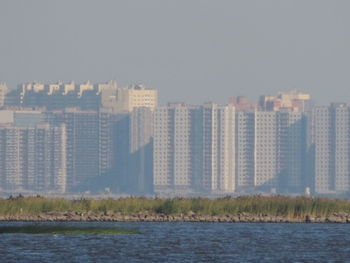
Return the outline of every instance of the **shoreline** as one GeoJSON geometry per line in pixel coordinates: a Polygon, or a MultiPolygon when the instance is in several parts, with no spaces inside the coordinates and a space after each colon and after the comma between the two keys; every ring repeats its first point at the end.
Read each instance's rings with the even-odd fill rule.
{"type": "Polygon", "coordinates": [[[303,217],[273,216],[265,214],[261,214],[257,215],[248,213],[243,213],[232,215],[206,215],[191,213],[176,215],[159,214],[143,212],[127,215],[113,212],[99,213],[95,213],[89,212],[85,213],[73,212],[48,212],[35,215],[28,215],[24,214],[18,215],[0,215],[0,222],[9,221],[36,222],[215,222],[238,223],[350,223],[350,214],[344,213],[334,213],[328,216],[311,216],[307,215],[303,217]]]}
{"type": "Polygon", "coordinates": [[[62,222],[66,221],[115,222],[232,222],[291,223],[350,223],[350,204],[349,200],[319,198],[274,196],[269,197],[257,196],[228,197],[216,199],[196,198],[188,199],[184,198],[162,199],[156,198],[152,199],[139,197],[129,198],[98,200],[90,199],[68,200],[56,198],[52,199],[38,196],[34,197],[26,197],[21,196],[5,199],[0,199],[0,221],[53,221],[62,222]]]}

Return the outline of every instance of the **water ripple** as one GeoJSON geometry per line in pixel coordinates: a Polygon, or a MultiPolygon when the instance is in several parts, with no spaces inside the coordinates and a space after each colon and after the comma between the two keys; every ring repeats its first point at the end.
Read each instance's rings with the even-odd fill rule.
{"type": "MultiPolygon", "coordinates": [[[[17,234],[2,234],[0,240],[0,262],[134,262],[252,262],[350,262],[350,225],[342,224],[310,224],[226,223],[183,223],[179,222],[155,223],[144,222],[134,223],[73,223],[67,223],[73,225],[96,226],[112,226],[138,229],[143,234],[131,235],[39,235],[17,234]]],[[[16,222],[4,222],[0,225],[18,225],[24,223],[16,222]]]]}

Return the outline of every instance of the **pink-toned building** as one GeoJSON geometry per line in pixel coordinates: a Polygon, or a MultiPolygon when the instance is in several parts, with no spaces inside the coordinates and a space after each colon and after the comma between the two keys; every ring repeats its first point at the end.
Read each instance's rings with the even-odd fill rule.
{"type": "Polygon", "coordinates": [[[234,106],[236,111],[253,111],[257,110],[258,106],[257,104],[249,101],[246,97],[242,96],[238,96],[238,97],[233,96],[229,98],[229,104],[234,106]]]}

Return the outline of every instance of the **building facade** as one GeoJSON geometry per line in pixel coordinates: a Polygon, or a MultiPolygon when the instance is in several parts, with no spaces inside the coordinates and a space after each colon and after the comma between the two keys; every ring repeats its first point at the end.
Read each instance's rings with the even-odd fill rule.
{"type": "Polygon", "coordinates": [[[0,83],[0,108],[4,106],[5,104],[5,100],[6,94],[7,94],[9,90],[6,84],[4,83],[0,83]]]}
{"type": "Polygon", "coordinates": [[[235,152],[235,114],[233,106],[219,106],[215,104],[206,104],[202,106],[192,106],[181,104],[173,104],[156,108],[154,115],[154,184],[155,192],[172,191],[177,194],[194,192],[201,193],[233,193],[235,190],[235,164],[234,160],[235,152]]]}
{"type": "Polygon", "coordinates": [[[63,193],[66,192],[67,181],[66,178],[67,174],[66,165],[66,131],[64,125],[56,126],[51,126],[46,123],[41,123],[34,126],[20,127],[13,124],[0,124],[0,166],[1,189],[4,191],[18,192],[19,191],[27,191],[63,193]]]}
{"type": "Polygon", "coordinates": [[[253,190],[255,185],[254,183],[255,165],[255,112],[250,112],[238,111],[236,115],[236,156],[235,160],[236,164],[236,169],[237,181],[236,179],[237,190],[244,192],[249,192],[253,190]]]}
{"type": "Polygon", "coordinates": [[[119,113],[131,112],[134,108],[144,107],[148,108],[153,109],[157,106],[158,100],[157,90],[150,89],[146,89],[144,85],[131,85],[130,87],[120,88],[117,89],[115,97],[116,97],[116,111],[119,113]]]}
{"type": "Polygon", "coordinates": [[[139,107],[134,109],[130,114],[129,131],[128,171],[127,182],[128,188],[127,186],[126,192],[137,194],[149,194],[153,193],[153,109],[148,107],[139,107]]]}
{"type": "Polygon", "coordinates": [[[156,192],[173,191],[180,193],[190,192],[192,187],[191,152],[190,140],[191,136],[191,114],[192,108],[186,105],[180,104],[174,104],[172,105],[157,107],[154,113],[154,148],[153,156],[154,178],[154,188],[156,192]]]}
{"type": "Polygon", "coordinates": [[[349,162],[350,156],[350,139],[349,106],[344,103],[335,103],[328,107],[315,107],[312,113],[312,142],[314,149],[314,189],[317,194],[324,194],[347,193],[350,189],[350,166],[349,162]]]}
{"type": "Polygon", "coordinates": [[[201,119],[198,121],[194,120],[194,130],[191,138],[200,136],[201,140],[197,141],[199,144],[192,153],[192,159],[199,157],[201,160],[200,165],[192,169],[197,173],[196,178],[201,177],[199,190],[210,193],[232,193],[236,190],[235,157],[235,110],[232,105],[224,106],[209,103],[203,105],[195,110],[197,115],[201,119]]]}
{"type": "Polygon", "coordinates": [[[77,84],[73,82],[67,83],[56,83],[46,84],[39,82],[30,82],[19,85],[18,88],[7,93],[1,91],[5,90],[5,84],[0,84],[0,107],[2,102],[8,106],[35,107],[44,107],[49,110],[53,110],[77,107],[83,110],[97,110],[101,107],[111,109],[116,113],[122,113],[131,112],[134,108],[141,107],[145,107],[153,109],[157,106],[157,90],[147,89],[142,85],[132,85],[129,87],[119,87],[115,81],[111,81],[104,83],[93,84],[88,81],[85,83],[77,84]],[[7,99],[1,99],[5,97],[7,99]]]}

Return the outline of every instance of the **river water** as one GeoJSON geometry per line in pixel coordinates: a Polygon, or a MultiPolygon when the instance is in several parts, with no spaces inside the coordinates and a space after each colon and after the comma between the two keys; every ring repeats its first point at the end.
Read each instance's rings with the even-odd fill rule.
{"type": "MultiPolygon", "coordinates": [[[[120,235],[54,235],[0,234],[0,262],[123,262],[127,263],[136,262],[251,262],[350,262],[350,224],[319,224],[267,223],[187,223],[172,222],[156,223],[145,222],[135,223],[85,223],[74,222],[63,224],[85,226],[113,226],[127,228],[138,229],[142,234],[120,235]]],[[[1,222],[0,226],[11,225],[30,224],[18,222],[1,222]]]]}

